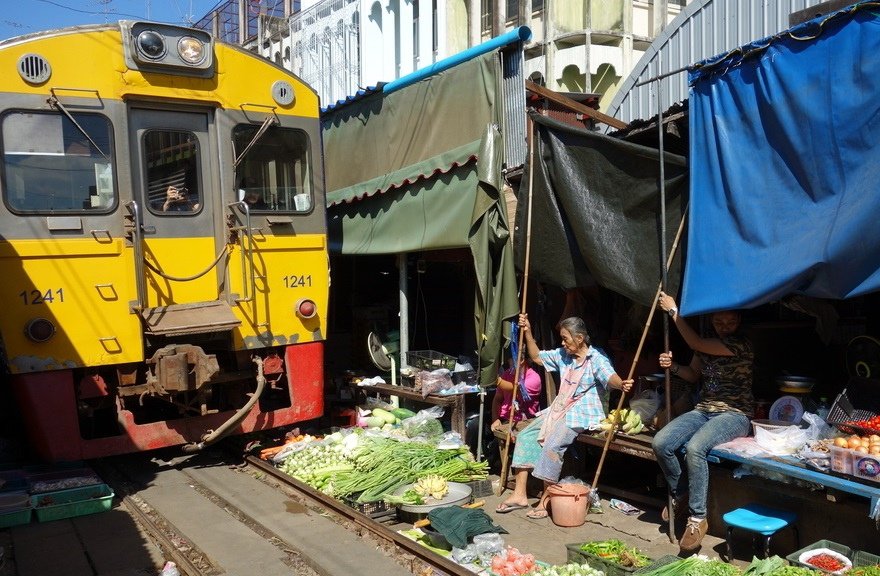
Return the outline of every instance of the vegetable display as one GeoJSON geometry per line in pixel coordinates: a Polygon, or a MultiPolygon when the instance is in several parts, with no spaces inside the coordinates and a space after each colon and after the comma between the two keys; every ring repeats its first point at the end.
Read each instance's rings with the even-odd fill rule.
{"type": "Polygon", "coordinates": [[[821,553],[813,556],[806,560],[806,563],[825,571],[834,572],[838,571],[846,567],[846,565],[838,559],[831,555],[826,553],[821,553]]]}
{"type": "Polygon", "coordinates": [[[719,560],[711,560],[703,556],[698,555],[675,561],[648,572],[640,573],[641,576],[741,576],[742,572],[735,566],[719,560]]]}
{"type": "Polygon", "coordinates": [[[640,414],[633,410],[626,409],[616,410],[610,412],[607,417],[600,422],[599,426],[602,431],[610,431],[616,419],[616,421],[620,431],[626,434],[639,434],[644,428],[640,414]]]}
{"type": "Polygon", "coordinates": [[[533,554],[523,554],[517,548],[508,546],[505,550],[493,557],[491,561],[491,569],[493,573],[499,576],[517,576],[525,574],[533,574],[537,565],[533,554]]]}
{"type": "Polygon", "coordinates": [[[593,568],[585,564],[571,564],[560,565],[545,567],[539,567],[530,574],[537,576],[603,576],[604,573],[593,568]]]}
{"type": "Polygon", "coordinates": [[[609,539],[611,540],[584,543],[580,548],[581,551],[591,554],[606,561],[626,567],[640,567],[647,566],[651,561],[651,559],[634,547],[628,547],[623,541],[616,539],[609,539]]]}
{"type": "Polygon", "coordinates": [[[848,576],[880,576],[880,565],[871,565],[873,566],[856,567],[847,573],[848,576]]]}

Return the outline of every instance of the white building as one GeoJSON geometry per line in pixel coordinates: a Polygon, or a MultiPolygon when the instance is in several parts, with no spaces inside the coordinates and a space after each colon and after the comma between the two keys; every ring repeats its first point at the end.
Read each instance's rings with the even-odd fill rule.
{"type": "Polygon", "coordinates": [[[660,31],[671,21],[690,0],[286,0],[281,9],[278,2],[272,2],[273,14],[267,14],[267,0],[227,0],[199,23],[218,32],[259,52],[303,78],[317,90],[325,107],[355,94],[360,89],[391,81],[520,25],[532,29],[532,38],[526,45],[526,75],[554,90],[603,94],[601,103],[606,106],[621,83],[660,31]],[[246,34],[228,33],[237,20],[246,34]]]}

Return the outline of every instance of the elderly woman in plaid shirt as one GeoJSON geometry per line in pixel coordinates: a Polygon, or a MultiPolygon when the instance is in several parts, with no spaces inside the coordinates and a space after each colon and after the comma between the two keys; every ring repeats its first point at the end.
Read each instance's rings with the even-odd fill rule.
{"type": "MultiPolygon", "coordinates": [[[[517,435],[511,467],[515,470],[515,488],[512,495],[495,510],[500,514],[528,507],[526,488],[529,470],[535,478],[543,480],[546,488],[559,480],[565,451],[581,431],[597,426],[605,416],[600,396],[609,386],[627,392],[632,386],[634,380],[623,380],[615,371],[606,357],[590,345],[590,339],[583,320],[577,317],[565,318],[559,325],[562,348],[540,351],[531,331],[527,315],[520,314],[519,325],[524,335],[528,354],[533,363],[544,366],[545,370],[559,372],[561,383],[558,394],[550,407],[540,412],[534,422],[517,435]]],[[[543,518],[548,515],[542,498],[527,515],[531,518],[543,518]]]]}

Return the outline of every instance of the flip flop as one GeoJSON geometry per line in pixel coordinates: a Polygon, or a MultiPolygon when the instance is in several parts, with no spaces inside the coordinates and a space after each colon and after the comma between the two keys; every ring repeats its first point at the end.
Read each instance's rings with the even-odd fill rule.
{"type": "Polygon", "coordinates": [[[542,519],[548,517],[548,513],[546,509],[533,509],[526,514],[527,517],[533,519],[542,519]]]}
{"type": "Polygon", "coordinates": [[[509,513],[513,511],[527,508],[527,505],[518,504],[512,503],[502,503],[495,509],[496,513],[503,514],[509,513]]]}

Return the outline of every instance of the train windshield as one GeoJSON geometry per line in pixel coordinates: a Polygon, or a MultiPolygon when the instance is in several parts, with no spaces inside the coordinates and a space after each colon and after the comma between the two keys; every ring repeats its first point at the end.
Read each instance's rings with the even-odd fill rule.
{"type": "Polygon", "coordinates": [[[308,135],[302,130],[273,126],[257,138],[259,127],[252,125],[239,125],[232,131],[236,154],[246,151],[237,169],[236,182],[239,200],[247,203],[250,211],[311,212],[313,205],[312,179],[308,135]]]}
{"type": "Polygon", "coordinates": [[[20,212],[75,212],[89,211],[108,212],[116,203],[113,156],[112,129],[108,118],[94,114],[73,113],[76,124],[61,114],[45,112],[11,112],[2,118],[2,137],[5,168],[3,172],[3,189],[9,209],[20,212]]]}

